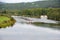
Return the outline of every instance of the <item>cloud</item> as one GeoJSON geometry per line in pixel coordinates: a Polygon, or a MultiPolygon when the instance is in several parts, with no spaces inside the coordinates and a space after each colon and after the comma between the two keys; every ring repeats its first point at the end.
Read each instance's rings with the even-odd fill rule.
{"type": "Polygon", "coordinates": [[[0,2],[2,2],[13,3],[24,2],[29,2],[38,1],[42,1],[40,0],[0,0],[0,2]]]}

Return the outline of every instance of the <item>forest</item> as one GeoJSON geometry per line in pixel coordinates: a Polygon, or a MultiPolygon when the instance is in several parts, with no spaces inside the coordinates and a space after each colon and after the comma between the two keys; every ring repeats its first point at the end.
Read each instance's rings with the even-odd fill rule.
{"type": "Polygon", "coordinates": [[[48,16],[48,20],[49,19],[60,21],[60,8],[31,8],[33,9],[29,9],[17,10],[0,10],[0,15],[4,15],[11,16],[24,16],[31,17],[40,18],[41,15],[47,15],[48,16]]]}

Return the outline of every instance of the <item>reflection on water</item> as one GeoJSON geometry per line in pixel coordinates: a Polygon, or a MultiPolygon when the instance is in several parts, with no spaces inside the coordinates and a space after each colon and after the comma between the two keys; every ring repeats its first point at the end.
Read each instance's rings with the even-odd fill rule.
{"type": "Polygon", "coordinates": [[[35,23],[31,23],[37,26],[47,27],[51,28],[60,29],[60,24],[57,24],[49,23],[37,22],[33,22],[35,23]]]}
{"type": "Polygon", "coordinates": [[[26,24],[25,22],[23,22],[22,18],[21,21],[17,19],[16,20],[18,20],[14,25],[15,26],[3,28],[0,29],[0,40],[60,40],[60,30],[55,30],[50,28],[46,28],[41,26],[39,27],[32,24],[26,24]],[[22,22],[21,22],[22,21],[22,22]]]}
{"type": "Polygon", "coordinates": [[[41,16],[41,18],[34,18],[26,17],[18,16],[13,16],[15,20],[16,19],[17,22],[23,23],[27,23],[32,24],[37,26],[48,27],[58,29],[60,29],[60,23],[57,23],[60,21],[56,21],[47,19],[47,16],[41,16]]]}
{"type": "Polygon", "coordinates": [[[0,27],[1,30],[1,28],[12,27],[15,23],[16,22],[12,23],[8,24],[10,25],[7,24],[6,26],[0,27]]]}
{"type": "Polygon", "coordinates": [[[12,27],[7,28],[3,29],[5,28],[0,29],[0,39],[5,40],[60,40],[60,31],[51,29],[49,28],[39,27],[29,24],[25,24],[17,23],[12,27]]]}

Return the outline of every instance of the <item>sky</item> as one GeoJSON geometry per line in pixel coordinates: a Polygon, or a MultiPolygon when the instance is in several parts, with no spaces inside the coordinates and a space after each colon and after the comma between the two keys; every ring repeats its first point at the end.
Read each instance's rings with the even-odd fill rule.
{"type": "Polygon", "coordinates": [[[16,3],[23,2],[28,2],[39,1],[43,1],[41,0],[0,0],[0,2],[12,3],[16,3]]]}

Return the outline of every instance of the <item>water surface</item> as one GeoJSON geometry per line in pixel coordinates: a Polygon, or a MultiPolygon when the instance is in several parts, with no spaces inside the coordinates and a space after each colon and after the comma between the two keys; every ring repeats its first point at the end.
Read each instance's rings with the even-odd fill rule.
{"type": "Polygon", "coordinates": [[[23,19],[19,19],[21,18],[15,20],[18,20],[13,27],[9,27],[3,28],[0,29],[0,40],[60,40],[60,30],[53,29],[45,27],[39,26],[41,27],[36,26],[32,24],[29,24],[23,23],[23,19]]]}

